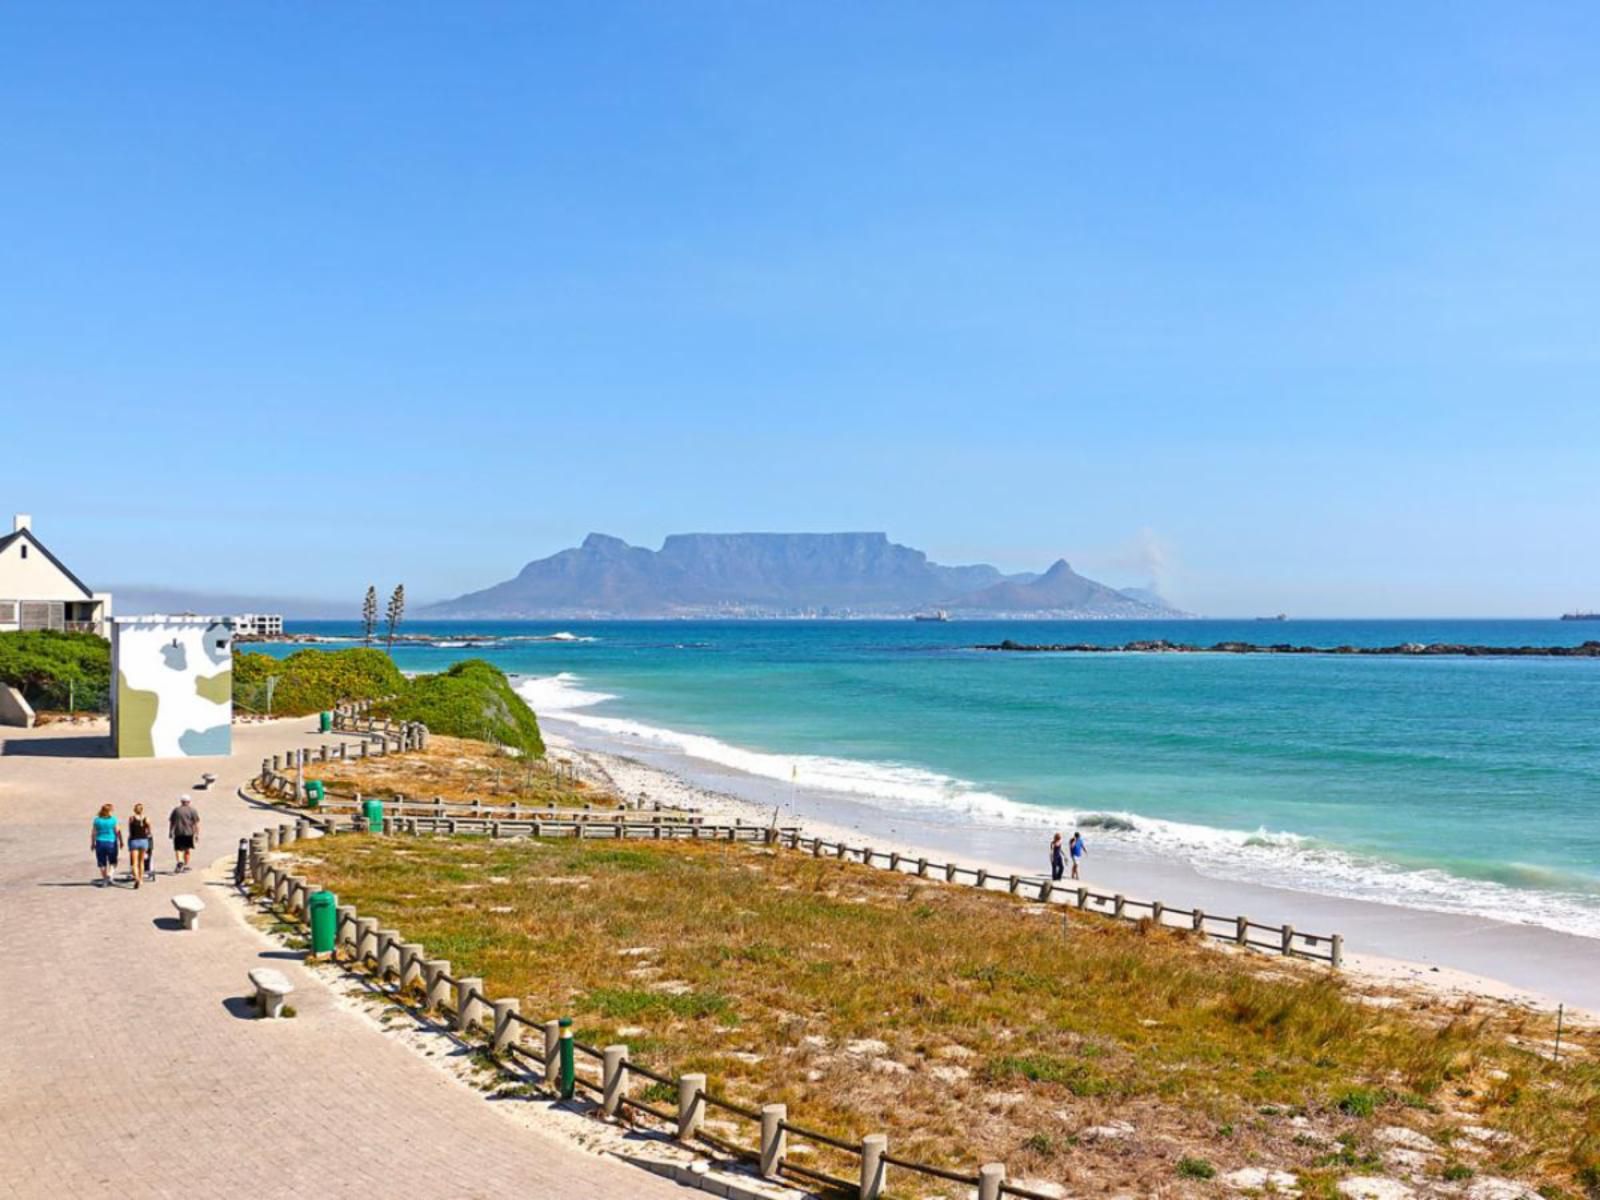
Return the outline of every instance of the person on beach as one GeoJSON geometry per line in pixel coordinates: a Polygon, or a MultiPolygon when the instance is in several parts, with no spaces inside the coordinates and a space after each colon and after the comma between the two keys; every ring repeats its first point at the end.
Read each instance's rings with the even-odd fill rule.
{"type": "Polygon", "coordinates": [[[1086,846],[1080,832],[1075,830],[1069,845],[1069,850],[1071,862],[1071,879],[1079,880],[1079,869],[1080,861],[1086,852],[1086,846]]]}
{"type": "Polygon", "coordinates": [[[175,873],[189,871],[191,852],[199,840],[200,826],[200,813],[192,806],[190,796],[185,794],[180,797],[179,805],[173,809],[169,817],[169,835],[173,842],[176,862],[175,873]]]}
{"type": "Polygon", "coordinates": [[[117,866],[119,848],[122,843],[122,833],[113,814],[113,804],[107,803],[102,805],[92,824],[91,845],[100,873],[96,886],[103,887],[112,885],[111,870],[117,866]]]}
{"type": "Polygon", "coordinates": [[[152,843],[152,831],[142,804],[136,804],[128,821],[127,844],[130,854],[130,876],[136,889],[141,887],[146,873],[146,866],[152,843]]]}
{"type": "Polygon", "coordinates": [[[1052,840],[1050,846],[1050,856],[1051,876],[1053,881],[1060,881],[1063,877],[1065,865],[1062,843],[1062,835],[1057,831],[1052,840]]]}

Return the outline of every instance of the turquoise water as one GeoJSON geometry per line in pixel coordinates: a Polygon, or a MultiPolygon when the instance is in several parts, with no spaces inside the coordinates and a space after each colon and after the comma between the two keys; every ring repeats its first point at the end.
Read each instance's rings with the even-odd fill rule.
{"type": "MultiPolygon", "coordinates": [[[[1600,660],[997,654],[971,650],[972,644],[1004,639],[1109,643],[1155,637],[1205,643],[1230,639],[1322,645],[1441,641],[1521,645],[1571,644],[1600,636],[1598,625],[1552,621],[1194,622],[963,622],[944,625],[904,622],[409,624],[410,633],[488,633],[504,638],[565,631],[584,639],[397,648],[404,670],[436,670],[461,657],[485,656],[515,675],[541,715],[615,737],[682,751],[754,774],[959,823],[1072,824],[1135,851],[1180,858],[1204,873],[1440,910],[1523,920],[1600,938],[1600,660]]],[[[352,625],[307,622],[300,631],[348,635],[352,625]]]]}

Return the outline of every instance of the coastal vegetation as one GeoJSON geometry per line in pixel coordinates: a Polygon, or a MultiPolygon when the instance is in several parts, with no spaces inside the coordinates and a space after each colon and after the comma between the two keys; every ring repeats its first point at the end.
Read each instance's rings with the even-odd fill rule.
{"type": "Polygon", "coordinates": [[[0,633],[0,682],[17,688],[35,709],[104,708],[110,680],[110,644],[92,633],[53,631],[22,631],[0,633]]]}
{"type": "Polygon", "coordinates": [[[333,708],[340,700],[379,700],[395,696],[406,688],[407,682],[388,655],[376,649],[356,648],[334,651],[312,650],[297,651],[281,659],[261,653],[241,653],[234,656],[234,702],[254,712],[269,712],[268,681],[273,680],[270,691],[270,711],[272,715],[299,715],[333,708]]]}
{"type": "Polygon", "coordinates": [[[425,723],[433,733],[492,742],[534,757],[545,751],[535,715],[498,667],[477,658],[456,663],[443,673],[405,677],[382,650],[359,647],[333,651],[314,649],[298,651],[280,659],[260,653],[240,653],[234,658],[234,696],[236,704],[250,711],[278,716],[297,715],[330,709],[343,700],[372,700],[377,715],[425,723]]]}
{"type": "Polygon", "coordinates": [[[425,749],[400,755],[357,757],[317,764],[315,775],[332,794],[355,794],[383,799],[403,795],[412,800],[442,799],[447,802],[515,803],[524,807],[621,807],[621,799],[527,756],[510,756],[501,748],[485,741],[432,734],[425,749]]]}
{"type": "Polygon", "coordinates": [[[387,702],[378,706],[380,713],[402,720],[423,722],[432,733],[496,743],[532,757],[542,756],[545,750],[535,714],[511,685],[503,671],[483,659],[469,659],[458,662],[442,673],[414,677],[387,702]]]}
{"type": "MultiPolygon", "coordinates": [[[[1320,968],[1211,947],[1176,929],[1121,924],[1036,903],[784,851],[724,845],[428,838],[399,840],[345,837],[298,847],[310,877],[503,996],[517,997],[530,1018],[573,1015],[581,1041],[629,1044],[633,1058],[665,1074],[705,1071],[713,1091],[744,1102],[785,1102],[795,1122],[851,1139],[882,1130],[899,1157],[970,1169],[980,1161],[1007,1161],[1014,1179],[1059,1182],[1076,1192],[1199,1195],[1255,1169],[1273,1190],[1332,1197],[1343,1178],[1398,1173],[1429,1190],[1468,1178],[1524,1180],[1547,1197],[1583,1197],[1600,1185],[1600,1041],[1591,1030],[1566,1033],[1562,1061],[1551,1061],[1552,1022],[1544,1015],[1484,1001],[1372,990],[1320,968]]],[[[796,1162],[848,1173],[849,1162],[799,1136],[790,1143],[796,1162]]],[[[747,1127],[711,1125],[712,1132],[750,1142],[747,1127]]]]}

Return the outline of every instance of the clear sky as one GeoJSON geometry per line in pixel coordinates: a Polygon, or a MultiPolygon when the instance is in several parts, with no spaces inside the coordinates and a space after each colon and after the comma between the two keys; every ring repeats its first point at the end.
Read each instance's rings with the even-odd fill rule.
{"type": "Polygon", "coordinates": [[[0,512],[32,511],[39,535],[95,586],[152,582],[201,590],[351,597],[402,580],[421,599],[486,585],[596,529],[652,546],[670,531],[879,529],[940,559],[1039,569],[1058,556],[1114,584],[1159,581],[1184,606],[1207,613],[1547,615],[1600,597],[1600,5],[1565,4],[598,3],[552,4],[9,4],[0,9],[0,512]]]}

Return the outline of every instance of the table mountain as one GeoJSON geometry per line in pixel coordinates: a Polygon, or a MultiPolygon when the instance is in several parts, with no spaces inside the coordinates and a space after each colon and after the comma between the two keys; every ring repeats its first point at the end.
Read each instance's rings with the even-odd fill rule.
{"type": "Polygon", "coordinates": [[[615,537],[592,532],[580,546],[528,563],[512,580],[425,608],[426,616],[486,618],[762,616],[902,616],[939,607],[963,616],[987,615],[1160,617],[1179,615],[1163,603],[1134,598],[1076,574],[1061,560],[1042,575],[1006,575],[986,564],[947,566],[930,562],[923,552],[891,542],[884,533],[771,534],[671,534],[657,551],[631,545],[615,537]]]}

